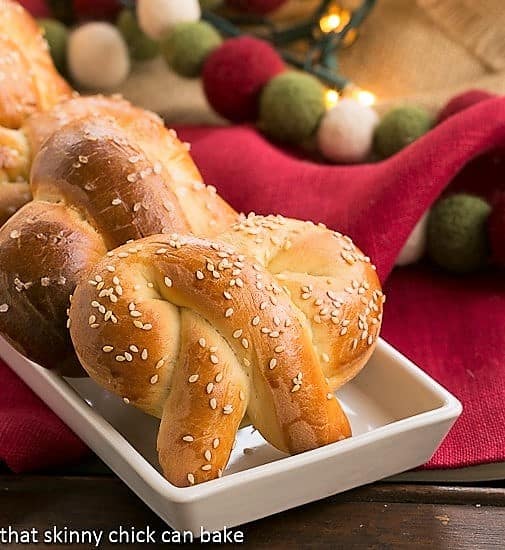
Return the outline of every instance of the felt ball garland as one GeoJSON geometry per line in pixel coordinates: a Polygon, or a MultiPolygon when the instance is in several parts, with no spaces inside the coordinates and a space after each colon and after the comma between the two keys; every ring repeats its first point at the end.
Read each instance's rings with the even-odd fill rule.
{"type": "MultiPolygon", "coordinates": [[[[218,114],[234,122],[256,122],[259,129],[280,144],[316,146],[322,159],[332,163],[355,163],[387,158],[396,154],[429,131],[434,123],[440,124],[456,114],[493,96],[483,90],[471,90],[452,98],[434,119],[421,107],[409,105],[399,106],[388,112],[380,119],[371,106],[372,94],[349,87],[340,92],[325,87],[317,77],[320,73],[299,71],[287,67],[277,50],[268,42],[251,36],[241,35],[224,40],[214,25],[200,19],[201,13],[200,2],[205,9],[220,4],[221,0],[139,0],[135,3],[116,0],[22,0],[22,4],[38,17],[56,67],[83,87],[95,90],[110,90],[120,85],[130,72],[130,59],[144,61],[161,54],[173,71],[182,76],[192,78],[200,76],[208,102],[218,114]],[[72,31],[64,24],[81,23],[72,31]],[[107,21],[87,21],[96,17],[107,21]]],[[[480,197],[459,193],[443,197],[421,218],[398,256],[397,265],[409,265],[427,255],[437,266],[454,273],[468,273],[490,265],[505,269],[505,192],[490,204],[480,197]]],[[[227,6],[261,17],[281,7],[285,0],[226,0],[227,6]]]]}
{"type": "Polygon", "coordinates": [[[210,54],[203,64],[202,78],[204,90],[208,101],[215,111],[225,118],[235,122],[248,121],[253,121],[257,118],[259,107],[259,97],[264,86],[274,77],[285,69],[283,61],[274,49],[266,42],[250,36],[244,36],[227,40],[210,54]]]}

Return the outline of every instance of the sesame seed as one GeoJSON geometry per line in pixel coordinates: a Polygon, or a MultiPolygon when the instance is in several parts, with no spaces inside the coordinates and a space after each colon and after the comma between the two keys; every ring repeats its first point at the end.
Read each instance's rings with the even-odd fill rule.
{"type": "Polygon", "coordinates": [[[192,485],[194,485],[195,481],[194,475],[192,473],[188,473],[187,476],[188,482],[192,485]]]}
{"type": "Polygon", "coordinates": [[[275,358],[271,358],[269,362],[269,366],[270,370],[273,370],[277,365],[277,359],[275,358]]]}
{"type": "Polygon", "coordinates": [[[111,273],[115,271],[115,267],[111,265],[107,265],[106,267],[107,271],[111,272],[111,273]]]}
{"type": "Polygon", "coordinates": [[[228,415],[232,413],[233,411],[233,406],[230,404],[228,404],[223,407],[223,414],[228,415]]]}
{"type": "Polygon", "coordinates": [[[124,355],[127,361],[130,362],[133,360],[133,356],[128,352],[124,352],[124,355]]]}
{"type": "Polygon", "coordinates": [[[209,404],[211,408],[211,409],[215,410],[217,407],[217,402],[216,398],[212,398],[209,400],[209,404]]]}
{"type": "Polygon", "coordinates": [[[151,377],[150,382],[150,383],[154,385],[155,384],[158,382],[159,378],[159,377],[156,373],[155,375],[151,377]]]}
{"type": "Polygon", "coordinates": [[[291,392],[292,393],[299,391],[301,387],[299,384],[295,384],[292,389],[291,392]]]}
{"type": "Polygon", "coordinates": [[[226,309],[225,313],[225,317],[228,318],[232,316],[234,312],[233,308],[230,308],[226,309]]]}
{"type": "Polygon", "coordinates": [[[260,317],[259,316],[255,316],[252,320],[251,322],[253,326],[257,326],[258,325],[260,321],[260,317]]]}
{"type": "Polygon", "coordinates": [[[328,363],[330,360],[329,355],[327,353],[323,353],[322,352],[321,357],[323,361],[324,362],[328,363]]]}
{"type": "Polygon", "coordinates": [[[18,230],[14,230],[10,232],[10,238],[15,239],[20,237],[20,232],[18,230]]]}
{"type": "Polygon", "coordinates": [[[214,388],[214,384],[211,382],[209,382],[206,387],[206,393],[208,394],[212,393],[212,392],[214,388]]]}
{"type": "Polygon", "coordinates": [[[212,457],[212,455],[211,451],[207,449],[204,453],[204,458],[208,461],[210,461],[212,457]]]}
{"type": "Polygon", "coordinates": [[[260,310],[265,310],[268,305],[268,303],[266,302],[262,302],[260,305],[260,310]]]}
{"type": "Polygon", "coordinates": [[[204,275],[202,271],[198,270],[197,270],[195,274],[197,279],[199,280],[203,280],[204,279],[204,275]]]}
{"type": "Polygon", "coordinates": [[[242,329],[236,329],[233,334],[233,338],[237,338],[236,339],[241,337],[243,332],[242,329]]]}
{"type": "Polygon", "coordinates": [[[243,347],[246,349],[249,347],[249,341],[245,338],[243,338],[241,342],[243,347]]]}
{"type": "Polygon", "coordinates": [[[220,442],[219,438],[216,438],[214,439],[212,444],[214,449],[218,448],[218,447],[220,443],[220,442]]]}
{"type": "Polygon", "coordinates": [[[210,471],[212,467],[211,464],[205,464],[200,468],[204,471],[210,471]]]}
{"type": "Polygon", "coordinates": [[[147,360],[148,356],[148,351],[147,349],[143,349],[142,353],[141,354],[141,359],[143,360],[147,360]]]}
{"type": "Polygon", "coordinates": [[[116,361],[121,362],[125,361],[125,357],[121,355],[117,355],[115,358],[116,361]]]}
{"type": "Polygon", "coordinates": [[[227,291],[224,291],[223,294],[225,298],[225,299],[230,300],[232,299],[232,295],[227,291]]]}
{"type": "Polygon", "coordinates": [[[213,354],[211,354],[210,357],[210,361],[214,364],[218,364],[219,362],[219,360],[217,356],[213,354]]]}
{"type": "Polygon", "coordinates": [[[142,329],[143,327],[143,323],[140,321],[136,319],[133,322],[134,326],[137,328],[138,328],[142,329]]]}
{"type": "Polygon", "coordinates": [[[155,253],[157,255],[165,254],[167,251],[167,249],[165,248],[160,248],[156,250],[155,253]]]}
{"type": "Polygon", "coordinates": [[[223,474],[223,473],[222,469],[218,469],[218,478],[221,478],[223,474]]]}
{"type": "Polygon", "coordinates": [[[274,351],[277,353],[282,353],[285,349],[285,347],[281,345],[274,347],[274,351]]]}
{"type": "Polygon", "coordinates": [[[130,312],[130,316],[133,317],[137,318],[141,316],[143,314],[139,311],[135,310],[131,311],[130,312]]]}
{"type": "Polygon", "coordinates": [[[240,390],[239,392],[239,396],[240,400],[244,401],[243,400],[245,399],[245,395],[243,391],[244,390],[240,390]]]}
{"type": "Polygon", "coordinates": [[[164,282],[166,286],[170,288],[173,284],[172,280],[168,277],[164,277],[164,282]]]}
{"type": "Polygon", "coordinates": [[[189,383],[194,383],[199,379],[199,375],[197,374],[192,374],[188,379],[189,383]]]}
{"type": "Polygon", "coordinates": [[[354,338],[352,341],[351,348],[353,350],[355,350],[357,347],[358,343],[358,339],[354,338]]]}
{"type": "Polygon", "coordinates": [[[349,325],[350,324],[350,320],[346,319],[345,319],[341,322],[342,326],[344,326],[345,327],[349,325]]]}
{"type": "Polygon", "coordinates": [[[222,381],[223,377],[223,375],[220,371],[215,377],[215,381],[218,383],[222,381]]]}
{"type": "Polygon", "coordinates": [[[120,205],[122,203],[121,199],[117,198],[114,198],[111,202],[112,205],[115,206],[120,205]]]}
{"type": "Polygon", "coordinates": [[[334,395],[331,393],[327,393],[326,398],[327,396],[328,401],[329,400],[333,399],[334,395]]]}
{"type": "Polygon", "coordinates": [[[340,331],[340,335],[342,336],[346,334],[348,330],[347,327],[343,327],[340,331]]]}
{"type": "Polygon", "coordinates": [[[130,402],[130,401],[127,397],[123,397],[123,400],[125,404],[129,404],[130,402]]]}
{"type": "Polygon", "coordinates": [[[96,321],[96,316],[94,315],[90,315],[88,320],[88,324],[90,324],[90,325],[95,323],[96,321]]]}
{"type": "Polygon", "coordinates": [[[104,351],[102,352],[108,353],[114,350],[113,346],[109,345],[105,345],[106,346],[103,346],[102,350],[104,351]]]}
{"type": "Polygon", "coordinates": [[[186,435],[182,437],[182,440],[186,442],[192,442],[194,441],[194,437],[191,435],[186,435]]]}
{"type": "Polygon", "coordinates": [[[199,339],[198,342],[200,346],[200,347],[205,348],[206,346],[206,342],[205,337],[204,339],[203,337],[199,339]]]}
{"type": "Polygon", "coordinates": [[[142,328],[147,331],[152,329],[152,324],[146,323],[148,324],[144,324],[142,328]]]}

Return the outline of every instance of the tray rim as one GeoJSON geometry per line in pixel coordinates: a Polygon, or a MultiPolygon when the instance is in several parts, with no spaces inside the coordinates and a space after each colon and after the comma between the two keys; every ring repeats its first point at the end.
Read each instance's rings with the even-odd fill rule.
{"type": "MultiPolygon", "coordinates": [[[[245,485],[260,480],[303,467],[308,464],[326,459],[337,454],[346,454],[379,440],[449,420],[456,420],[463,410],[462,405],[458,399],[406,357],[380,337],[376,349],[385,352],[401,362],[403,368],[408,370],[442,402],[440,406],[393,422],[347,439],[296,455],[286,457],[237,472],[225,477],[189,487],[180,488],[173,485],[164,478],[123,435],[93,408],[88,405],[77,392],[61,377],[53,372],[41,370],[38,374],[56,393],[64,402],[64,407],[71,407],[74,413],[84,417],[93,433],[90,437],[81,430],[70,427],[93,451],[117,473],[118,469],[109,464],[108,451],[94,448],[93,439],[106,437],[110,446],[144,482],[153,492],[177,505],[185,505],[201,501],[208,497],[224,493],[233,486],[245,485]],[[125,444],[128,452],[123,453],[125,444]]],[[[37,391],[37,387],[42,383],[40,379],[32,379],[24,373],[21,364],[40,366],[27,359],[10,345],[4,338],[0,335],[0,355],[11,369],[68,425],[67,421],[46,398],[37,391]]],[[[119,472],[119,477],[131,487],[119,472]]]]}

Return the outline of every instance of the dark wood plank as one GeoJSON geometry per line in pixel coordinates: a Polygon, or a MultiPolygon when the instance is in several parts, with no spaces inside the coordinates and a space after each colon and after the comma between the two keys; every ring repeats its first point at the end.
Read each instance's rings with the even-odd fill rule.
{"type": "MultiPolygon", "coordinates": [[[[247,545],[256,548],[382,548],[483,549],[503,548],[505,537],[505,488],[453,487],[417,485],[375,484],[339,495],[243,526],[247,545]]],[[[74,529],[101,529],[107,532],[121,525],[139,530],[149,527],[159,533],[168,528],[116,478],[107,476],[81,477],[2,475],[0,479],[0,527],[11,525],[18,529],[35,527],[41,531],[52,525],[74,529]]],[[[100,548],[118,548],[110,544],[102,544],[100,548]]],[[[64,544],[52,548],[66,548],[64,544]]],[[[151,545],[154,549],[163,545],[151,545]]]]}

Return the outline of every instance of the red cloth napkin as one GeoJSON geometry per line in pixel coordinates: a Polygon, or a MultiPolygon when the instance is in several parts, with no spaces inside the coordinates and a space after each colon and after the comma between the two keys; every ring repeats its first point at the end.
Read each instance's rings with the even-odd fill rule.
{"type": "MultiPolygon", "coordinates": [[[[329,166],[301,160],[271,144],[253,129],[246,127],[207,128],[179,128],[180,137],[192,143],[193,155],[207,183],[214,185],[237,210],[281,214],[317,221],[349,234],[374,260],[388,295],[384,319],[383,336],[462,400],[466,411],[427,467],[448,468],[505,460],[505,296],[505,275],[499,272],[464,277],[448,276],[427,265],[398,269],[391,274],[395,259],[416,222],[455,177],[460,188],[471,185],[477,174],[479,191],[486,192],[502,184],[503,164],[491,161],[489,155],[499,147],[505,146],[505,98],[492,98],[450,118],[396,156],[379,163],[354,166],[329,166]],[[463,169],[470,161],[485,153],[489,156],[463,169]]],[[[73,460],[82,454],[84,447],[4,365],[0,366],[0,457],[16,472],[73,460]]]]}

